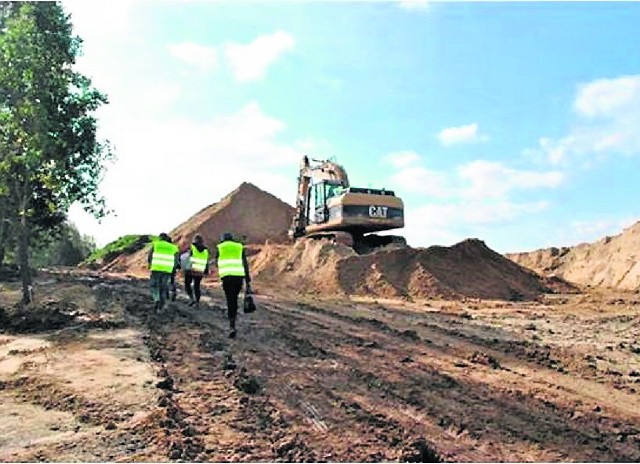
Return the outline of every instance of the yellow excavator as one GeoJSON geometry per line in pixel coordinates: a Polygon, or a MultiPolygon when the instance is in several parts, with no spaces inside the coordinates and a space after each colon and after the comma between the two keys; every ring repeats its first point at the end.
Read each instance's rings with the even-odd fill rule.
{"type": "Polygon", "coordinates": [[[376,232],[404,227],[404,204],[391,190],[354,187],[350,185],[346,171],[342,166],[330,160],[318,160],[304,156],[300,165],[296,209],[289,235],[293,239],[302,237],[325,238],[353,247],[356,251],[363,252],[393,243],[405,245],[407,241],[401,236],[371,234],[376,232]]]}

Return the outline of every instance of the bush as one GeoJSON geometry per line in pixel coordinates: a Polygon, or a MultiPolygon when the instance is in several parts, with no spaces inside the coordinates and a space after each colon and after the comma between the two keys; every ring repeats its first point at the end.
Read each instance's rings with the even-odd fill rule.
{"type": "Polygon", "coordinates": [[[82,265],[90,265],[95,263],[106,264],[112,261],[121,255],[125,254],[127,255],[132,254],[142,249],[152,241],[157,239],[157,236],[149,235],[130,234],[121,237],[102,248],[96,250],[92,253],[83,261],[82,265]]]}

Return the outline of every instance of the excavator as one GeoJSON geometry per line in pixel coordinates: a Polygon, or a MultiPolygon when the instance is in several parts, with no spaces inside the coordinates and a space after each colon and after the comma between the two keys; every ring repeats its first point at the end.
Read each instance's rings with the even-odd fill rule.
{"type": "Polygon", "coordinates": [[[352,247],[358,252],[367,252],[382,246],[393,244],[406,245],[405,237],[390,235],[377,235],[376,232],[404,227],[404,204],[391,190],[355,187],[351,186],[345,169],[334,161],[313,159],[305,155],[302,159],[300,166],[296,207],[289,235],[292,239],[304,237],[313,238],[327,238],[339,243],[352,247]]]}

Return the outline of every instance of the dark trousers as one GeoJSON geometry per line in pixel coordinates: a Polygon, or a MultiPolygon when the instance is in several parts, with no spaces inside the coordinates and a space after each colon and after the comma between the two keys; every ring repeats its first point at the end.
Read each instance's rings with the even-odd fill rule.
{"type": "Polygon", "coordinates": [[[175,268],[174,270],[171,274],[170,281],[167,287],[166,292],[166,300],[174,300],[176,299],[177,289],[176,281],[175,279],[177,271],[175,268]]]}
{"type": "Polygon", "coordinates": [[[222,285],[225,295],[227,303],[229,324],[230,323],[230,328],[235,329],[235,325],[238,308],[238,297],[243,285],[244,277],[238,276],[226,276],[222,278],[222,285]]]}
{"type": "Polygon", "coordinates": [[[201,281],[203,277],[201,274],[193,273],[190,271],[185,271],[185,289],[191,301],[199,302],[201,295],[201,281]],[[193,288],[191,287],[193,282],[193,288]]]}

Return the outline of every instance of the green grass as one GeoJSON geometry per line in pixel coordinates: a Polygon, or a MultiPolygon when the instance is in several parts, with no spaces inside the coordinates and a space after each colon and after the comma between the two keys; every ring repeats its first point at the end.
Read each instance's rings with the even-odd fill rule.
{"type": "Polygon", "coordinates": [[[152,241],[157,239],[159,237],[152,235],[129,234],[121,237],[102,248],[95,250],[82,264],[90,264],[100,261],[104,264],[111,261],[122,254],[131,254],[143,248],[152,241]]]}

